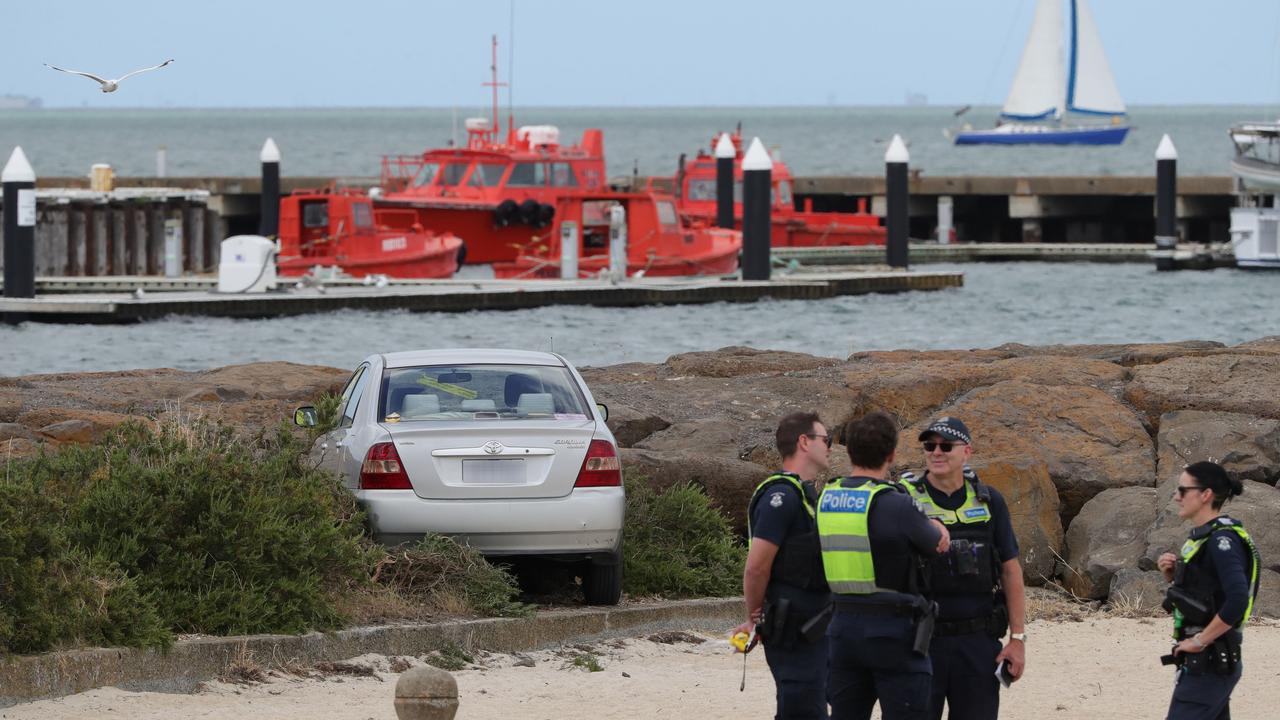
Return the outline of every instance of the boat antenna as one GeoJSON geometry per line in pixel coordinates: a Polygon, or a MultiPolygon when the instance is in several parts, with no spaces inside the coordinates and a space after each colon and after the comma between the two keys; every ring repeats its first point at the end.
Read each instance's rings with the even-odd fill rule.
{"type": "Polygon", "coordinates": [[[498,88],[508,84],[498,82],[497,59],[497,36],[495,34],[491,36],[492,48],[491,70],[492,80],[481,85],[491,87],[492,91],[492,104],[493,138],[496,139],[500,133],[500,127],[498,119],[498,88]]]}
{"type": "Polygon", "coordinates": [[[508,84],[508,144],[514,144],[513,94],[514,90],[514,34],[515,0],[509,0],[509,66],[508,73],[509,77],[508,84]]]}

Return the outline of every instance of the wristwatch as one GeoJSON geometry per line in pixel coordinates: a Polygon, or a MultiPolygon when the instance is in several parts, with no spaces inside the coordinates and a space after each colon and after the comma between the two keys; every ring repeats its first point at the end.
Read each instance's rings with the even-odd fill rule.
{"type": "Polygon", "coordinates": [[[1016,640],[1026,642],[1026,637],[1027,637],[1025,632],[1018,632],[1014,633],[1010,633],[1010,640],[1016,640]]]}

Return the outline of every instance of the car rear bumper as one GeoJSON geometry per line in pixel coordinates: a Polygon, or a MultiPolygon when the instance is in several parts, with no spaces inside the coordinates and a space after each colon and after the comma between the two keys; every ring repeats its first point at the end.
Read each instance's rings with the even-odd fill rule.
{"type": "Polygon", "coordinates": [[[561,498],[470,500],[435,500],[419,498],[412,490],[365,490],[356,492],[356,497],[366,510],[376,541],[391,546],[416,541],[429,532],[452,536],[488,555],[603,556],[620,549],[625,502],[623,488],[580,488],[561,498]]]}

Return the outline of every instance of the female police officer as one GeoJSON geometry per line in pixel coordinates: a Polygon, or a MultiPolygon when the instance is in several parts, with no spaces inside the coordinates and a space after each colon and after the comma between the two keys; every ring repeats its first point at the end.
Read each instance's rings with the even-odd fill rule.
{"type": "Polygon", "coordinates": [[[1171,584],[1165,605],[1174,615],[1175,657],[1180,666],[1167,720],[1211,720],[1229,717],[1229,696],[1241,676],[1241,627],[1249,618],[1257,592],[1261,559],[1253,542],[1241,524],[1219,511],[1226,500],[1243,492],[1242,481],[1232,478],[1216,463],[1204,461],[1187,466],[1179,479],[1175,497],[1180,517],[1196,524],[1178,556],[1167,552],[1158,559],[1158,567],[1171,584]]]}

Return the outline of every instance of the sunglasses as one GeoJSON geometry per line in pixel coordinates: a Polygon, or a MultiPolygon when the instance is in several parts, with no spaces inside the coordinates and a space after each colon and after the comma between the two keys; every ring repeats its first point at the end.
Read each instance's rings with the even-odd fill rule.
{"type": "Polygon", "coordinates": [[[951,452],[954,447],[966,445],[965,443],[944,441],[924,441],[923,446],[924,452],[932,452],[936,449],[941,449],[942,452],[947,453],[951,452]]]}
{"type": "Polygon", "coordinates": [[[1185,497],[1185,494],[1190,491],[1197,490],[1208,490],[1209,488],[1201,486],[1178,486],[1176,489],[1176,493],[1179,498],[1185,497]]]}
{"type": "Polygon", "coordinates": [[[822,439],[825,443],[828,449],[832,447],[833,443],[833,438],[829,434],[825,435],[822,435],[814,433],[806,433],[805,436],[814,439],[822,439]]]}

